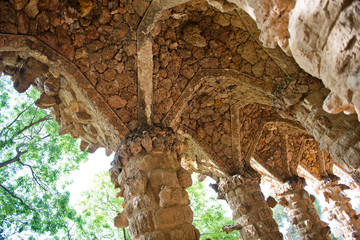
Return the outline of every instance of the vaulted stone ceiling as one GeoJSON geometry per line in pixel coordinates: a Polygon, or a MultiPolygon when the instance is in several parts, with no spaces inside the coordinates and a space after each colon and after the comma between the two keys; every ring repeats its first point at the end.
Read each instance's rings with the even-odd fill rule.
{"type": "Polygon", "coordinates": [[[257,29],[256,24],[248,14],[228,2],[208,1],[150,1],[143,0],[105,1],[77,1],[16,0],[10,1],[0,1],[0,71],[13,76],[14,87],[22,93],[33,83],[42,93],[37,106],[50,109],[61,126],[60,133],[70,133],[73,137],[82,139],[81,148],[93,153],[98,147],[105,147],[109,155],[132,131],[143,125],[159,125],[172,128],[183,136],[188,146],[183,159],[185,164],[195,171],[214,176],[231,175],[249,163],[252,156],[270,171],[279,173],[277,178],[281,179],[293,175],[298,164],[302,164],[319,176],[326,173],[330,168],[325,166],[330,159],[326,151],[359,181],[358,169],[360,162],[358,138],[359,126],[356,115],[330,115],[323,110],[322,105],[329,92],[320,81],[305,72],[279,48],[265,48],[259,40],[259,36],[268,46],[276,47],[268,41],[273,37],[288,54],[288,44],[274,35],[264,35],[266,27],[259,25],[263,33],[257,29]]]}

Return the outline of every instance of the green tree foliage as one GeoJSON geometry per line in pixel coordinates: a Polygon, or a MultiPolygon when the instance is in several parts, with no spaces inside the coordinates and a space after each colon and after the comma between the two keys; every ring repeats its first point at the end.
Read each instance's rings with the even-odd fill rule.
{"type": "Polygon", "coordinates": [[[9,77],[1,76],[0,81],[0,209],[0,239],[37,239],[41,236],[53,236],[61,229],[68,229],[69,222],[79,221],[75,210],[69,208],[69,193],[63,190],[68,182],[59,180],[66,178],[70,171],[78,168],[79,163],[87,160],[87,153],[79,151],[79,143],[69,135],[58,136],[58,130],[59,126],[51,117],[47,111],[38,108],[33,104],[39,96],[39,92],[33,88],[22,94],[18,94],[13,88],[9,77]]]}
{"type": "Polygon", "coordinates": [[[212,191],[212,189],[204,187],[203,183],[198,181],[197,178],[193,178],[193,185],[189,188],[187,190],[189,194],[190,201],[190,205],[194,213],[194,226],[200,231],[202,240],[208,240],[206,239],[217,240],[224,239],[228,240],[233,239],[239,239],[237,230],[228,234],[219,231],[225,225],[230,225],[235,223],[230,218],[225,216],[226,214],[225,210],[222,207],[220,201],[222,201],[226,204],[224,200],[219,200],[212,196],[208,191],[212,191]]]}
{"type": "MultiPolygon", "coordinates": [[[[122,211],[123,198],[116,198],[118,191],[113,185],[110,180],[108,172],[103,172],[95,175],[91,189],[82,193],[81,199],[76,207],[81,217],[81,221],[71,232],[72,239],[110,239],[108,240],[117,239],[124,240],[124,229],[119,229],[114,227],[114,218],[117,214],[117,213],[122,211]]],[[[125,230],[127,240],[131,239],[127,230],[125,230]]]]}
{"type": "MultiPolygon", "coordinates": [[[[124,239],[122,229],[118,229],[113,226],[113,220],[117,213],[123,211],[122,207],[123,199],[118,199],[115,197],[118,191],[113,186],[109,179],[108,173],[104,172],[95,176],[94,181],[90,190],[86,191],[82,194],[82,198],[77,208],[81,213],[82,225],[78,225],[76,229],[73,229],[72,234],[73,239],[124,239]]],[[[218,231],[225,225],[234,223],[231,219],[225,216],[225,211],[218,200],[213,197],[210,197],[207,191],[213,191],[206,189],[202,183],[194,179],[194,183],[192,187],[188,188],[189,196],[194,215],[194,220],[193,224],[198,228],[201,233],[201,239],[206,240],[206,239],[217,240],[224,239],[228,240],[233,239],[238,239],[237,232],[227,234],[218,231]]],[[[131,239],[127,229],[126,231],[127,239],[131,239]]]]}

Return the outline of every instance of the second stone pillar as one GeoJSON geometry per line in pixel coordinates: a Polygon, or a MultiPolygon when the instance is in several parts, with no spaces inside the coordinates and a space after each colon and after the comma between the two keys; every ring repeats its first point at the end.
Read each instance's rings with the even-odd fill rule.
{"type": "Polygon", "coordinates": [[[279,200],[278,203],[285,207],[285,212],[290,216],[291,222],[295,227],[298,234],[302,239],[309,240],[330,240],[329,234],[330,232],[329,228],[326,223],[321,221],[313,203],[315,200],[315,198],[307,192],[304,188],[306,184],[305,179],[298,177],[293,178],[289,179],[282,184],[276,187],[275,194],[279,200]]]}
{"type": "Polygon", "coordinates": [[[331,175],[323,179],[314,187],[323,199],[325,204],[323,211],[328,213],[329,220],[333,222],[335,226],[333,233],[338,238],[342,237],[347,240],[353,240],[360,239],[360,221],[359,217],[356,212],[352,207],[350,203],[350,199],[344,194],[342,188],[346,188],[347,186],[338,183],[339,177],[331,175]]]}
{"type": "Polygon", "coordinates": [[[278,231],[278,226],[272,215],[272,211],[265,200],[260,188],[261,175],[251,168],[247,167],[243,169],[236,175],[226,178],[221,178],[219,184],[218,188],[220,196],[224,196],[233,211],[233,218],[235,221],[235,225],[227,226],[223,227],[222,231],[227,232],[238,230],[240,239],[249,240],[259,239],[264,240],[270,239],[275,240],[282,240],[282,234],[278,231]]]}

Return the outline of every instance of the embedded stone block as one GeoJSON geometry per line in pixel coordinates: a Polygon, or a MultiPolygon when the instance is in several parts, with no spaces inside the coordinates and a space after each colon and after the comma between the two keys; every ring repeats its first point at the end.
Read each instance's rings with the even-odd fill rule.
{"type": "Polygon", "coordinates": [[[118,213],[118,214],[114,219],[114,226],[118,228],[125,228],[129,226],[129,222],[127,217],[123,211],[122,213],[118,213]]]}
{"type": "Polygon", "coordinates": [[[53,96],[48,95],[44,93],[40,95],[40,97],[35,103],[35,105],[42,109],[49,108],[55,105],[56,105],[56,98],[53,96]]]}
{"type": "Polygon", "coordinates": [[[148,154],[134,158],[131,159],[127,165],[127,176],[132,176],[137,170],[149,171],[157,169],[167,169],[176,168],[181,165],[180,164],[177,160],[173,158],[166,154],[158,154],[150,153],[152,154],[148,154]]]}
{"type": "Polygon", "coordinates": [[[179,227],[175,229],[170,232],[170,239],[173,240],[188,240],[199,239],[200,237],[200,233],[195,227],[190,224],[184,224],[179,227]]]}
{"type": "Polygon", "coordinates": [[[139,235],[146,234],[144,233],[150,232],[154,230],[154,223],[152,213],[153,212],[149,211],[138,215],[130,220],[129,229],[131,236],[135,237],[139,235]]]}
{"type": "Polygon", "coordinates": [[[168,207],[174,205],[189,205],[190,203],[188,193],[184,189],[180,188],[171,188],[167,186],[161,190],[159,195],[160,201],[160,206],[163,207],[168,207]]]}
{"type": "Polygon", "coordinates": [[[179,184],[177,179],[176,172],[172,170],[162,169],[158,169],[150,172],[148,176],[149,178],[149,183],[150,183],[152,187],[157,188],[160,186],[177,187],[179,187],[179,184]]]}
{"type": "Polygon", "coordinates": [[[143,212],[151,209],[157,205],[155,200],[155,196],[152,194],[145,194],[147,195],[143,195],[137,196],[128,201],[127,205],[130,205],[132,210],[131,214],[128,215],[130,216],[135,215],[141,212],[143,212]]]}
{"type": "Polygon", "coordinates": [[[193,219],[193,214],[191,208],[188,206],[175,206],[173,207],[167,208],[163,208],[159,209],[155,212],[154,217],[155,225],[158,227],[162,227],[166,228],[173,227],[179,224],[183,223],[187,223],[191,224],[193,219]]]}
{"type": "Polygon", "coordinates": [[[191,186],[192,185],[192,181],[191,176],[185,169],[181,168],[180,168],[177,173],[177,176],[180,186],[184,188],[185,189],[191,186]]]}
{"type": "Polygon", "coordinates": [[[139,238],[139,240],[166,240],[166,238],[163,232],[161,231],[155,231],[149,234],[144,235],[139,238]]]}
{"type": "Polygon", "coordinates": [[[141,195],[145,193],[146,191],[148,180],[146,173],[140,170],[136,173],[131,178],[127,178],[125,181],[128,183],[125,186],[125,195],[134,196],[141,195]]]}
{"type": "Polygon", "coordinates": [[[250,226],[246,226],[240,230],[239,229],[239,234],[242,238],[243,239],[259,239],[260,237],[257,230],[254,225],[248,225],[250,226]]]}

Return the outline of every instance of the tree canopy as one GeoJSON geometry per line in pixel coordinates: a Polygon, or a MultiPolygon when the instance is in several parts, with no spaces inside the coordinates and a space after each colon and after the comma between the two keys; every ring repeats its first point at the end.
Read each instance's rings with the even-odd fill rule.
{"type": "Polygon", "coordinates": [[[1,76],[0,83],[0,238],[11,239],[37,239],[41,236],[55,236],[60,229],[67,229],[69,222],[79,221],[75,210],[69,207],[69,193],[64,190],[65,186],[69,183],[65,180],[67,175],[73,170],[78,168],[79,164],[87,159],[87,153],[79,151],[79,142],[68,135],[59,136],[58,131],[59,126],[51,117],[48,111],[37,108],[34,103],[40,94],[36,89],[32,88],[20,95],[13,88],[9,77],[1,76]]]}
{"type": "Polygon", "coordinates": [[[71,231],[70,234],[73,239],[115,239],[124,240],[124,230],[126,235],[126,239],[130,240],[131,238],[127,230],[119,229],[114,227],[114,217],[123,210],[122,207],[123,199],[117,198],[116,197],[118,191],[111,182],[108,172],[104,171],[94,176],[92,187],[88,190],[83,192],[81,197],[78,202],[76,208],[81,219],[81,222],[76,225],[71,231]]]}
{"type": "Polygon", "coordinates": [[[226,217],[226,211],[222,207],[220,201],[223,201],[217,199],[208,192],[209,190],[212,191],[210,188],[206,189],[203,183],[198,181],[197,178],[193,177],[193,185],[189,188],[187,190],[189,194],[190,201],[190,205],[194,213],[194,226],[200,231],[201,235],[200,239],[204,240],[208,239],[215,240],[225,239],[228,240],[235,239],[239,239],[237,230],[228,234],[219,231],[225,225],[230,225],[234,223],[229,217],[226,217]]]}
{"type": "Polygon", "coordinates": [[[226,216],[226,212],[222,206],[220,201],[224,201],[225,204],[228,204],[223,200],[219,200],[214,197],[216,194],[209,193],[209,191],[213,191],[211,188],[206,188],[202,182],[199,182],[197,178],[193,176],[193,185],[189,188],[187,190],[189,194],[190,202],[190,206],[194,213],[194,220],[193,225],[199,230],[201,235],[200,239],[204,240],[209,239],[213,240],[228,239],[239,239],[237,231],[232,232],[227,234],[223,232],[220,232],[220,230],[223,226],[228,225],[234,224],[234,221],[230,218],[226,216]]]}

